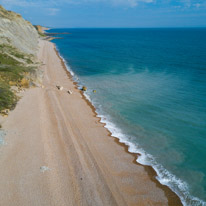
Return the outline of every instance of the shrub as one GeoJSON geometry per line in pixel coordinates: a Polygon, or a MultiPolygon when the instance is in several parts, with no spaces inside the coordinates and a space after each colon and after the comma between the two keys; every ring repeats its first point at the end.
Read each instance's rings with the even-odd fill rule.
{"type": "Polygon", "coordinates": [[[0,83],[0,111],[4,110],[5,109],[13,109],[15,106],[17,101],[17,97],[16,96],[10,89],[10,87],[4,84],[0,83]]]}
{"type": "Polygon", "coordinates": [[[6,109],[10,109],[10,110],[14,108],[16,104],[18,99],[14,91],[11,90],[11,86],[14,86],[28,88],[30,83],[28,79],[24,77],[27,77],[31,75],[31,74],[35,69],[35,68],[24,65],[8,54],[10,54],[20,59],[26,60],[27,63],[32,63],[31,56],[29,55],[25,55],[20,52],[16,49],[9,45],[6,45],[2,44],[4,45],[0,45],[0,112],[6,109]]]}
{"type": "Polygon", "coordinates": [[[21,81],[21,86],[25,88],[28,88],[29,86],[29,80],[28,80],[25,78],[24,77],[21,81]]]}

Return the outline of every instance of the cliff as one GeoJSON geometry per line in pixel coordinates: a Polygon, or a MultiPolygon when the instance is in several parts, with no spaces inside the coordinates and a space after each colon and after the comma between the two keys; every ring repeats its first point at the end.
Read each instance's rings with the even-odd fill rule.
{"type": "Polygon", "coordinates": [[[34,27],[31,23],[23,19],[19,14],[9,11],[5,10],[1,5],[0,8],[0,44],[8,44],[13,46],[14,47],[27,54],[35,54],[37,50],[38,44],[38,37],[39,37],[38,33],[34,27]]]}
{"type": "Polygon", "coordinates": [[[36,55],[38,48],[38,43],[39,35],[37,31],[33,25],[29,22],[24,19],[18,14],[14,12],[5,10],[1,5],[0,8],[0,114],[7,116],[9,110],[14,108],[17,102],[20,97],[20,93],[26,88],[39,84],[39,76],[41,76],[41,72],[37,69],[39,64],[36,61],[36,55]]]}

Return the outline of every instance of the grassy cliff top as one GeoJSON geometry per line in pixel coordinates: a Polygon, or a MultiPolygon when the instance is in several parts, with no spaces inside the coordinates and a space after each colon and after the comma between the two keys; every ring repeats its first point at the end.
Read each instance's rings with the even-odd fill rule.
{"type": "Polygon", "coordinates": [[[17,18],[22,18],[20,14],[10,11],[7,10],[3,8],[4,7],[0,5],[0,17],[5,18],[12,20],[13,20],[17,18]]]}

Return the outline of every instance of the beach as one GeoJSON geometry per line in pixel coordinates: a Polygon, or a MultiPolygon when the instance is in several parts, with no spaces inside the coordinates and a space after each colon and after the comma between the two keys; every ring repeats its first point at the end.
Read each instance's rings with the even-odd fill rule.
{"type": "Polygon", "coordinates": [[[60,206],[69,205],[121,205],[123,206],[128,205],[132,206],[137,205],[181,205],[180,198],[166,186],[161,185],[155,178],[155,171],[150,167],[141,165],[136,163],[136,155],[128,153],[126,146],[118,142],[118,140],[111,137],[109,132],[99,120],[96,116],[94,109],[86,99],[73,81],[62,60],[55,49],[55,45],[50,42],[40,40],[39,46],[38,59],[43,63],[40,68],[44,73],[43,86],[28,89],[23,95],[17,106],[4,121],[2,125],[6,132],[5,141],[5,145],[0,148],[1,155],[0,162],[1,190],[0,199],[1,205],[56,205],[60,206]],[[64,86],[62,91],[57,89],[57,85],[64,86]],[[68,94],[68,90],[72,90],[72,94],[68,94]]]}

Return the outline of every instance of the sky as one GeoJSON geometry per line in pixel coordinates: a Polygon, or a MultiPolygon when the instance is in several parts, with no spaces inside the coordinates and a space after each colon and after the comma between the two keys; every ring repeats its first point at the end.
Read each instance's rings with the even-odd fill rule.
{"type": "Polygon", "coordinates": [[[127,28],[176,27],[206,27],[206,0],[0,0],[0,4],[4,6],[6,9],[14,11],[21,14],[26,19],[34,24],[55,28],[127,28]]]}

